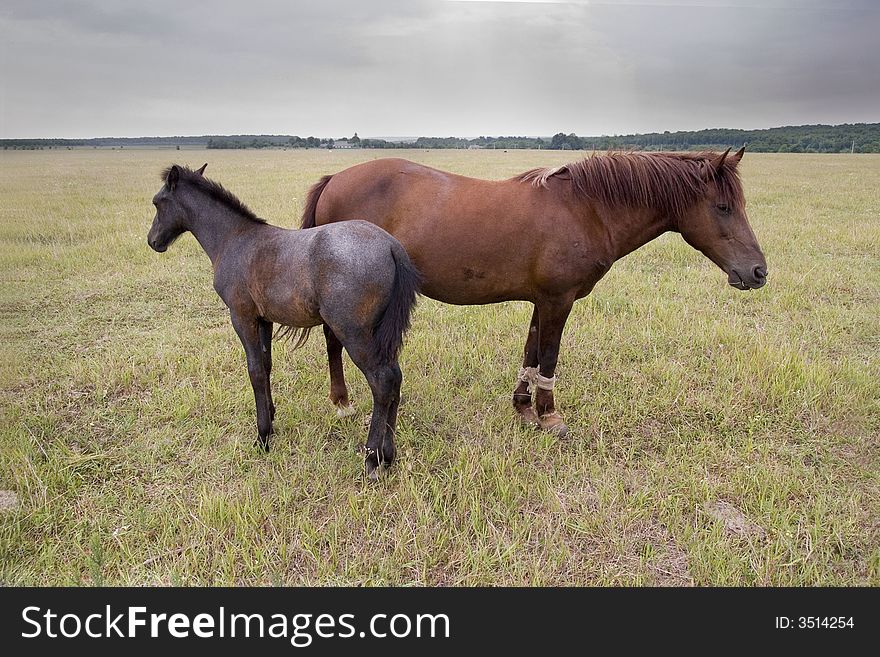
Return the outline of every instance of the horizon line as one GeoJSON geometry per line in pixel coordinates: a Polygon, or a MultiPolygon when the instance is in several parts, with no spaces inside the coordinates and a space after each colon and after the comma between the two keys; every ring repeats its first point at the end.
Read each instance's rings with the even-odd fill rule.
{"type": "MultiPolygon", "coordinates": [[[[81,140],[85,141],[103,139],[188,139],[218,137],[304,137],[293,133],[251,133],[232,132],[228,133],[206,133],[195,135],[144,135],[130,136],[108,135],[85,137],[0,137],[0,141],[55,140],[81,140]]],[[[743,131],[743,132],[816,126],[838,127],[845,126],[876,125],[880,122],[860,122],[791,124],[752,128],[715,127],[681,130],[671,130],[606,134],[559,133],[566,134],[574,134],[579,137],[589,139],[656,134],[698,132],[713,130],[743,131]]],[[[455,135],[373,136],[359,137],[359,139],[382,139],[386,141],[408,141],[423,138],[448,138],[467,139],[513,137],[533,139],[552,138],[553,135],[523,134],[507,134],[499,133],[495,135],[485,133],[480,135],[455,135]]],[[[316,137],[320,139],[348,139],[351,137],[316,137]]],[[[305,138],[317,136],[305,134],[305,138]]]]}

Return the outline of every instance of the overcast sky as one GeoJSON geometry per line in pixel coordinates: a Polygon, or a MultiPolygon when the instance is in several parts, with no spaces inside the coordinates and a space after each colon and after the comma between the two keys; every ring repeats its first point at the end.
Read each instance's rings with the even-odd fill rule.
{"type": "Polygon", "coordinates": [[[753,128],[809,123],[880,122],[880,2],[865,0],[638,1],[306,0],[285,2],[164,0],[3,0],[0,10],[0,137],[71,137],[267,133],[327,136],[406,136],[551,135],[560,131],[591,135],[720,127],[753,128]]]}

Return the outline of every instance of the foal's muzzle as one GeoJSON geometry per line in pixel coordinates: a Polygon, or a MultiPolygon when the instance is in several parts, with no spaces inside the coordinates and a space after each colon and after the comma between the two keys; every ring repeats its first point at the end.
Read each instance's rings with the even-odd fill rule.
{"type": "Polygon", "coordinates": [[[159,253],[163,253],[167,250],[168,246],[167,244],[159,244],[154,240],[148,237],[147,241],[149,246],[155,251],[159,253]]]}

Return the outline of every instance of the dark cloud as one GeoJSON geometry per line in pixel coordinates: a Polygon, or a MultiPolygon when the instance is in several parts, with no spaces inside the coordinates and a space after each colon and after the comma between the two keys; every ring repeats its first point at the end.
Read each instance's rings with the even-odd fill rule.
{"type": "Polygon", "coordinates": [[[591,134],[719,126],[753,127],[810,122],[876,121],[880,98],[879,34],[880,14],[874,3],[780,0],[768,3],[712,2],[480,2],[328,0],[279,3],[256,0],[249,2],[25,2],[7,0],[0,11],[0,137],[231,133],[240,132],[338,135],[495,134],[551,134],[560,130],[591,134]]]}

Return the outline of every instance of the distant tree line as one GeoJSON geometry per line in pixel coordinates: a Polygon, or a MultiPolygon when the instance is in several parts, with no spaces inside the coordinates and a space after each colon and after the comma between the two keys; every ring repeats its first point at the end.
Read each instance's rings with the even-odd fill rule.
{"type": "Polygon", "coordinates": [[[83,139],[64,139],[60,138],[46,139],[0,139],[0,145],[5,150],[13,149],[24,150],[38,150],[46,148],[91,148],[162,147],[173,148],[181,146],[198,147],[205,147],[208,138],[204,136],[175,136],[173,137],[138,137],[134,138],[106,137],[83,139]]]}
{"type": "Polygon", "coordinates": [[[880,123],[867,124],[819,125],[790,126],[759,130],[716,129],[593,137],[585,137],[559,132],[550,138],[517,136],[482,136],[472,139],[457,137],[420,137],[414,140],[398,141],[352,137],[338,139],[281,135],[217,135],[189,137],[98,138],[92,139],[0,139],[3,149],[142,147],[206,147],[211,149],[334,148],[337,144],[350,148],[397,149],[403,148],[440,149],[492,148],[497,149],[608,150],[698,150],[745,146],[754,152],[834,153],[841,152],[880,153],[880,123]]]}
{"type": "Polygon", "coordinates": [[[715,129],[627,135],[610,137],[582,138],[582,148],[599,150],[620,149],[665,150],[698,150],[745,146],[753,152],[835,153],[844,152],[875,153],[880,152],[880,123],[869,124],[817,125],[791,126],[756,130],[715,129]]]}
{"type": "Polygon", "coordinates": [[[231,136],[220,136],[208,137],[206,148],[211,149],[254,149],[277,148],[332,148],[334,140],[325,138],[323,139],[311,136],[305,138],[297,136],[275,135],[233,135],[231,136]]]}

